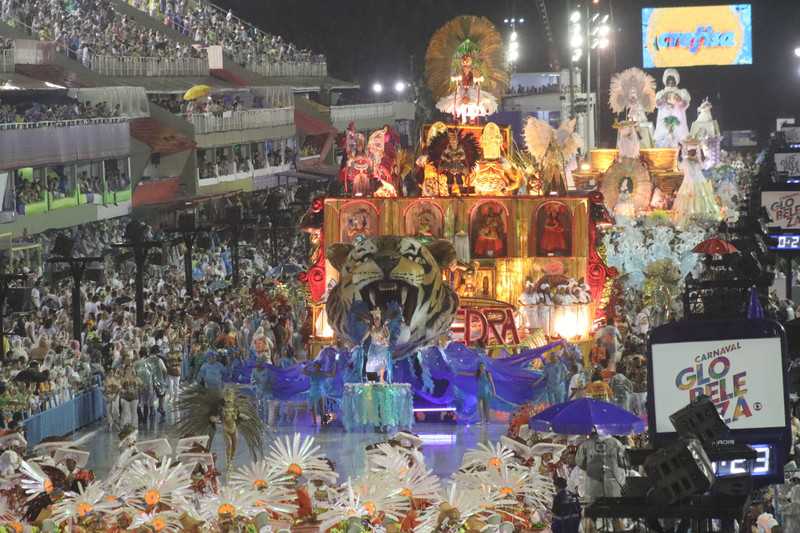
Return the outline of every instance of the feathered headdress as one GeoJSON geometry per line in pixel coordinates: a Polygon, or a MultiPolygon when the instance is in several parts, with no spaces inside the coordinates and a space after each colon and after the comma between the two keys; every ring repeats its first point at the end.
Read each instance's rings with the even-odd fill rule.
{"type": "Polygon", "coordinates": [[[577,151],[580,145],[580,137],[574,133],[576,122],[575,118],[563,121],[557,130],[551,127],[548,123],[529,115],[523,134],[528,152],[538,161],[542,160],[549,146],[553,142],[566,160],[573,156],[577,151]]]}
{"type": "Polygon", "coordinates": [[[468,16],[460,16],[449,21],[434,34],[429,44],[426,54],[426,74],[427,82],[435,100],[451,93],[451,77],[458,73],[462,56],[467,55],[472,57],[475,74],[484,78],[480,88],[498,97],[503,94],[508,83],[508,74],[504,66],[503,41],[502,37],[493,24],[486,17],[468,16]]]}
{"type": "Polygon", "coordinates": [[[654,78],[640,69],[633,67],[616,74],[611,78],[609,102],[611,108],[614,113],[622,113],[628,110],[636,103],[640,104],[645,112],[649,113],[654,111],[656,106],[656,82],[654,78]]]}

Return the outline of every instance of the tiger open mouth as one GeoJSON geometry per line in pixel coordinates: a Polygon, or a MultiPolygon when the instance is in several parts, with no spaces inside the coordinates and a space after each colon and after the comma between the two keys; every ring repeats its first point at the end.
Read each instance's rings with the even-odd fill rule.
{"type": "Polygon", "coordinates": [[[410,324],[417,305],[418,292],[418,288],[402,281],[392,280],[381,280],[370,283],[362,288],[360,292],[363,301],[369,305],[370,310],[380,309],[383,321],[388,319],[392,309],[401,309],[405,323],[410,324]],[[390,306],[393,302],[396,306],[390,306]]]}

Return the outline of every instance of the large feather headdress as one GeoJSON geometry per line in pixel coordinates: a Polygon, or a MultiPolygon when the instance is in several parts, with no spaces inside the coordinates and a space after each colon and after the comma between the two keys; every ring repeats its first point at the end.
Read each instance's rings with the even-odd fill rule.
{"type": "Polygon", "coordinates": [[[654,78],[640,69],[632,67],[614,75],[611,80],[609,102],[611,109],[614,113],[622,113],[627,111],[636,103],[640,104],[645,112],[649,113],[654,111],[656,106],[656,82],[654,78]]]}
{"type": "Polygon", "coordinates": [[[502,37],[493,24],[486,17],[470,16],[460,16],[451,20],[437,30],[431,39],[426,54],[426,79],[435,100],[451,93],[451,77],[460,72],[461,56],[466,54],[472,56],[475,74],[484,78],[480,88],[498,97],[502,96],[508,83],[508,74],[504,66],[503,41],[502,37]]]}
{"type": "Polygon", "coordinates": [[[523,135],[528,152],[538,161],[542,160],[551,144],[560,151],[564,159],[569,159],[577,152],[581,142],[580,137],[575,133],[576,119],[574,118],[563,121],[557,129],[552,128],[549,124],[533,116],[529,116],[524,127],[523,135]]]}

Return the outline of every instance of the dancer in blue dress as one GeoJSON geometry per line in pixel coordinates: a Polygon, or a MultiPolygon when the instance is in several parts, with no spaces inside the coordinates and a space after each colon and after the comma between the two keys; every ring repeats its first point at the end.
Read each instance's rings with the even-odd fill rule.
{"type": "Polygon", "coordinates": [[[490,410],[492,401],[496,394],[495,384],[490,372],[485,366],[483,362],[479,363],[477,371],[475,375],[478,382],[478,389],[477,396],[479,413],[481,418],[481,424],[484,425],[488,423],[490,416],[490,410]]]}
{"type": "Polygon", "coordinates": [[[312,421],[313,425],[317,426],[317,415],[320,420],[320,425],[327,423],[326,418],[326,409],[325,405],[326,401],[327,380],[335,376],[335,372],[323,372],[320,361],[314,361],[311,365],[310,370],[307,365],[303,372],[309,377],[310,384],[308,394],[308,400],[311,407],[312,421]]]}

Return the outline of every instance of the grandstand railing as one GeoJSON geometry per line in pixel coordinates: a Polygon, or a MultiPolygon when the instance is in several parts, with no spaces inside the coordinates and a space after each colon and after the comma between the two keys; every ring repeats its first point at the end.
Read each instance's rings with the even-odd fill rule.
{"type": "Polygon", "coordinates": [[[0,123],[0,131],[11,130],[33,129],[46,128],[59,128],[81,126],[87,126],[103,124],[111,124],[123,122],[128,122],[128,117],[108,117],[109,118],[74,119],[70,120],[56,121],[25,122],[13,123],[0,123]]]}
{"type": "Polygon", "coordinates": [[[204,58],[189,58],[175,59],[171,58],[94,55],[90,57],[88,67],[93,71],[103,75],[114,77],[133,77],[137,76],[152,77],[187,76],[208,76],[208,61],[204,58]]]}
{"type": "Polygon", "coordinates": [[[244,67],[251,71],[266,77],[323,77],[327,76],[327,64],[324,62],[267,62],[263,63],[249,62],[244,67]]]}
{"type": "Polygon", "coordinates": [[[293,169],[293,165],[290,163],[272,166],[268,166],[257,169],[253,167],[252,161],[247,160],[248,168],[240,170],[230,174],[219,174],[219,169],[215,165],[215,175],[210,177],[201,177],[199,168],[197,171],[198,182],[201,187],[237,181],[245,179],[261,180],[266,177],[281,173],[287,172],[293,169]]]}
{"type": "Polygon", "coordinates": [[[334,123],[338,123],[362,120],[392,118],[395,114],[393,102],[386,103],[364,104],[357,105],[333,106],[330,108],[331,118],[334,123]]]}
{"type": "Polygon", "coordinates": [[[14,50],[13,48],[11,49],[0,50],[0,72],[8,73],[9,72],[14,72],[15,59],[14,50]]]}
{"type": "Polygon", "coordinates": [[[225,111],[221,116],[208,113],[199,114],[195,113],[184,115],[194,125],[196,134],[204,134],[217,132],[241,130],[289,125],[294,123],[294,107],[289,108],[255,109],[240,111],[225,111]]]}

